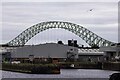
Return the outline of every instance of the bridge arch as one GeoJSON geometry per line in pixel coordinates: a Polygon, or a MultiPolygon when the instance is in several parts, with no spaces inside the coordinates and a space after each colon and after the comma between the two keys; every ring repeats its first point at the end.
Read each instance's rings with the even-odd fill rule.
{"type": "Polygon", "coordinates": [[[94,46],[94,45],[99,47],[102,46],[108,46],[114,43],[112,42],[107,40],[101,37],[100,37],[94,33],[87,29],[79,25],[68,22],[52,21],[48,21],[50,22],[42,22],[32,26],[27,29],[21,33],[16,37],[14,39],[7,43],[7,45],[12,46],[24,46],[28,41],[29,40],[37,34],[45,30],[52,28],[59,28],[64,29],[70,31],[78,36],[84,40],[88,45],[93,46],[94,46]]]}

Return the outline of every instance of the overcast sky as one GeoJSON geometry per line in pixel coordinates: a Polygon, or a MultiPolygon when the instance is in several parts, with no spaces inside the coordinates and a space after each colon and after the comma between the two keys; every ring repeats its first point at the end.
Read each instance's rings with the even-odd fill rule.
{"type": "MultiPolygon", "coordinates": [[[[106,39],[114,42],[118,42],[118,3],[116,2],[101,2],[97,3],[93,2],[4,2],[6,3],[2,3],[2,43],[7,43],[21,33],[21,32],[35,24],[45,21],[65,21],[73,23],[78,24],[86,28],[100,36],[106,39]],[[90,9],[93,9],[91,12],[90,9]]],[[[50,29],[52,30],[47,30],[37,35],[28,42],[27,44],[37,44],[47,42],[56,42],[57,40],[61,40],[66,43],[68,39],[77,39],[79,44],[84,44],[86,43],[79,38],[79,37],[68,31],[60,29],[50,29]]]]}

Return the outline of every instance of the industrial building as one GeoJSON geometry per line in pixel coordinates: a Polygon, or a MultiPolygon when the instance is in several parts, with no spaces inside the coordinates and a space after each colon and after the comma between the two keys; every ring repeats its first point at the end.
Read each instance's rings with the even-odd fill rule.
{"type": "Polygon", "coordinates": [[[78,61],[83,62],[99,62],[103,61],[104,57],[104,52],[100,51],[98,50],[100,49],[86,49],[80,48],[82,49],[78,49],[78,61]]]}
{"type": "Polygon", "coordinates": [[[30,54],[31,55],[32,55],[36,58],[42,58],[40,57],[49,58],[47,57],[56,58],[66,58],[67,56],[67,52],[68,52],[72,49],[74,49],[74,53],[77,54],[78,54],[78,49],[77,48],[65,45],[58,44],[54,43],[45,43],[47,44],[34,45],[30,45],[18,48],[12,52],[11,57],[14,58],[28,58],[30,54]]]}
{"type": "Polygon", "coordinates": [[[120,43],[116,44],[114,44],[110,46],[105,47],[104,45],[104,47],[100,47],[100,51],[104,52],[105,58],[104,56],[104,61],[109,61],[113,62],[116,61],[120,61],[120,43]]]}
{"type": "Polygon", "coordinates": [[[0,56],[2,56],[2,59],[0,60],[6,61],[23,60],[43,59],[47,59],[46,60],[50,58],[53,59],[57,60],[61,62],[61,61],[65,61],[69,59],[73,60],[71,61],[87,62],[92,62],[109,61],[119,61],[120,59],[120,45],[117,44],[115,45],[104,47],[96,48],[92,48],[78,47],[76,39],[75,41],[71,40],[72,41],[68,40],[68,45],[63,44],[62,41],[60,41],[57,43],[48,43],[36,45],[27,45],[19,47],[1,47],[0,56]]]}
{"type": "Polygon", "coordinates": [[[3,60],[12,60],[10,59],[15,60],[25,60],[38,59],[36,60],[41,59],[47,59],[51,58],[57,60],[61,62],[62,61],[66,61],[67,59],[71,59],[75,61],[83,62],[87,61],[94,62],[102,61],[104,54],[104,53],[99,51],[99,49],[86,49],[74,47],[62,44],[52,43],[45,43],[47,44],[33,45],[27,45],[22,47],[18,47],[18,48],[12,50],[8,50],[8,52],[6,52],[2,53],[2,56],[3,60]]]}

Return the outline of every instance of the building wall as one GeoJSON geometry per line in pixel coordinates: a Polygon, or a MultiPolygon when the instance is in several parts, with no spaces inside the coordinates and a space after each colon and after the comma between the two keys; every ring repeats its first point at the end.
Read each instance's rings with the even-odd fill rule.
{"type": "Polygon", "coordinates": [[[82,62],[96,62],[103,61],[103,55],[79,55],[78,58],[79,61],[82,62]]]}
{"type": "MultiPolygon", "coordinates": [[[[19,48],[18,48],[12,52],[11,57],[14,58],[28,58],[30,54],[31,55],[34,55],[34,57],[39,58],[43,57],[48,58],[48,57],[55,58],[66,58],[67,56],[67,52],[74,47],[59,44],[51,43],[46,43],[48,44],[43,44],[30,46],[26,46],[19,48]]],[[[76,50],[74,51],[77,55],[78,52],[78,49],[77,48],[73,48],[76,50]]]]}
{"type": "Polygon", "coordinates": [[[112,62],[116,61],[120,61],[120,46],[116,45],[114,46],[102,47],[101,46],[100,51],[103,51],[105,54],[105,60],[108,61],[114,61],[112,62]]]}

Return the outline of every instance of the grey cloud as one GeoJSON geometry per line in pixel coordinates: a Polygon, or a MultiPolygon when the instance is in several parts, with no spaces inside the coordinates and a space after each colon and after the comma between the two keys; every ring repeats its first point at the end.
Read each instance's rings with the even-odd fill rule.
{"type": "MultiPolygon", "coordinates": [[[[66,21],[82,25],[94,32],[103,37],[112,41],[118,42],[117,41],[117,35],[116,37],[117,31],[116,33],[117,27],[117,22],[118,18],[117,13],[117,3],[113,3],[109,2],[105,3],[97,3],[81,2],[83,3],[76,2],[72,3],[68,2],[59,2],[61,3],[55,2],[50,2],[40,3],[32,2],[34,3],[26,2],[28,3],[24,2],[19,3],[13,2],[15,3],[4,3],[2,4],[3,8],[3,13],[2,11],[3,17],[3,38],[4,42],[8,40],[8,41],[14,38],[15,37],[21,32],[27,28],[35,24],[45,21],[57,20],[58,21],[66,21]],[[110,37],[112,36],[116,36],[114,39],[110,37]],[[88,10],[93,9],[92,13],[88,10]],[[14,33],[9,33],[12,31],[14,33]],[[11,35],[8,37],[6,36],[11,35]],[[102,34],[103,33],[105,34],[102,34]]],[[[65,31],[62,32],[60,31],[61,34],[54,35],[54,33],[52,37],[60,37],[65,31]]],[[[65,34],[69,37],[71,36],[69,34],[65,34]]],[[[43,38],[43,42],[46,39],[48,38],[43,38]]],[[[65,41],[66,39],[64,36],[63,40],[65,41]]],[[[43,34],[46,34],[46,36],[48,32],[47,32],[43,34]]],[[[74,37],[73,34],[72,37],[74,37]]],[[[77,36],[76,38],[78,39],[77,36]]]]}

